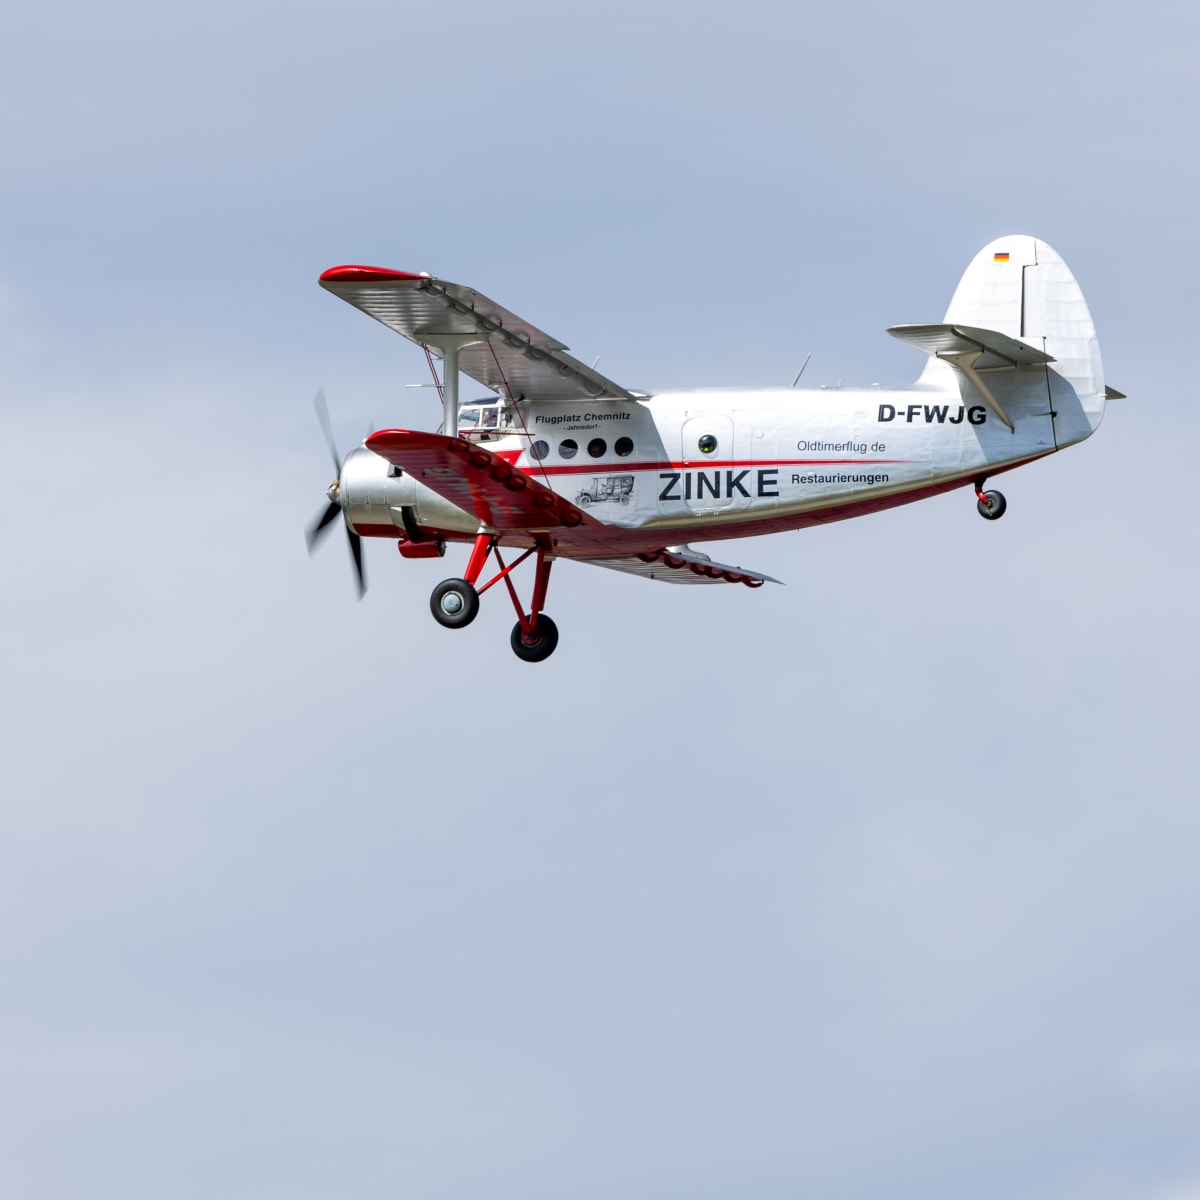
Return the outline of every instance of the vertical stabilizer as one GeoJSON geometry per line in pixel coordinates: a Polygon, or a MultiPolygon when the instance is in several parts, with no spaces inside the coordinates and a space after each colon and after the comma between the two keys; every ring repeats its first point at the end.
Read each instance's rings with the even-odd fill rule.
{"type": "Polygon", "coordinates": [[[1094,325],[1081,291],[1065,262],[1047,243],[1028,235],[1010,235],[988,244],[971,262],[958,285],[944,319],[947,324],[967,325],[1003,333],[1046,353],[1055,361],[1046,367],[1048,404],[1054,415],[1055,443],[1060,447],[1085,439],[1099,424],[1103,414],[1106,388],[1094,325]]]}

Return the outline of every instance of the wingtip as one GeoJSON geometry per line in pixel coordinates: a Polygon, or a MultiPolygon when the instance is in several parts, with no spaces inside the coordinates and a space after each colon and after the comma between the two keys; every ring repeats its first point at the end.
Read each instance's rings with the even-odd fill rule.
{"type": "Polygon", "coordinates": [[[428,279],[426,274],[417,274],[370,266],[349,264],[330,267],[319,276],[319,283],[377,283],[428,279]]]}

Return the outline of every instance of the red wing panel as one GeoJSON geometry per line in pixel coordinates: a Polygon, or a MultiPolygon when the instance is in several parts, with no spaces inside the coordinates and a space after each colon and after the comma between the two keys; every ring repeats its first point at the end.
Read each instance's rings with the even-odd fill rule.
{"type": "Polygon", "coordinates": [[[366,446],[457,506],[477,516],[481,522],[497,530],[526,530],[601,524],[568,501],[495,454],[464,439],[417,431],[383,430],[366,439],[366,446]]]}

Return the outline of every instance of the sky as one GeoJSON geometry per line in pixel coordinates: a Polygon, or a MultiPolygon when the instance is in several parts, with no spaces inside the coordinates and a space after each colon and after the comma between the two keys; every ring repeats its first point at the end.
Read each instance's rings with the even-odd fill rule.
{"type": "Polygon", "coordinates": [[[1001,10],[939,4],[497,3],[16,3],[0,2],[0,458],[7,486],[0,595],[0,1192],[32,1198],[651,1197],[1194,1200],[1200,1196],[1200,819],[1197,803],[1193,372],[1198,11],[1178,3],[1014,3],[1001,10]],[[805,384],[906,385],[925,359],[883,332],[891,324],[939,321],[961,272],[981,245],[1012,231],[1038,235],[1063,254],[1089,299],[1109,383],[1126,393],[1088,443],[1005,477],[1006,518],[982,523],[968,491],[831,527],[740,542],[729,553],[787,586],[682,589],[562,563],[547,604],[562,633],[554,658],[531,668],[509,652],[510,611],[493,604],[464,632],[434,625],[427,594],[458,560],[408,562],[371,543],[361,605],[340,538],[307,558],[302,531],[323,505],[330,465],[310,400],[324,386],[343,450],[376,427],[438,424],[421,352],[317,287],[320,271],[346,261],[425,271],[479,288],[630,388],[787,384],[810,352],[805,384]]]}

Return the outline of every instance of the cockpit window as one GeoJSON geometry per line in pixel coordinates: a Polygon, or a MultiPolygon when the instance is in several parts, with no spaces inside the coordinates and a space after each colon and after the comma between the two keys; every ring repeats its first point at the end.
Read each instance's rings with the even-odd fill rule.
{"type": "Polygon", "coordinates": [[[500,422],[500,404],[487,404],[472,403],[460,405],[459,413],[459,430],[490,429],[498,428],[500,422]]]}

